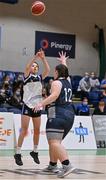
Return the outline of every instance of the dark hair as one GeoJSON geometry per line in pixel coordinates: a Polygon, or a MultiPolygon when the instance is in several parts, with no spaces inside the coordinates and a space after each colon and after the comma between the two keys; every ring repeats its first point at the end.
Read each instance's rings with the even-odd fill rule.
{"type": "Polygon", "coordinates": [[[58,78],[63,77],[65,77],[65,80],[69,75],[68,69],[65,65],[61,64],[59,66],[58,64],[55,68],[56,71],[57,69],[58,73],[58,78]]]}

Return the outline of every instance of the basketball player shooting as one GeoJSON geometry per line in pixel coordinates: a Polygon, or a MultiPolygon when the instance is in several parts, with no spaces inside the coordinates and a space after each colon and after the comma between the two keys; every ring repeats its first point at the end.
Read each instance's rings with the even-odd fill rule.
{"type": "Polygon", "coordinates": [[[15,161],[17,165],[21,166],[23,165],[21,153],[21,149],[24,139],[25,135],[27,134],[30,118],[31,116],[32,120],[34,129],[33,139],[33,143],[34,145],[33,150],[30,154],[34,161],[35,162],[38,164],[40,163],[38,156],[38,148],[39,138],[41,119],[41,110],[39,110],[35,112],[32,110],[38,102],[39,103],[42,99],[42,80],[47,76],[48,76],[50,69],[44,53],[42,49],[40,51],[36,53],[36,54],[31,61],[27,64],[24,75],[23,90],[23,103],[21,121],[21,131],[18,140],[18,142],[16,150],[16,154],[14,155],[15,161]],[[44,66],[44,70],[42,74],[40,75],[38,74],[39,68],[38,64],[37,64],[36,60],[40,60],[42,61],[44,66]]]}

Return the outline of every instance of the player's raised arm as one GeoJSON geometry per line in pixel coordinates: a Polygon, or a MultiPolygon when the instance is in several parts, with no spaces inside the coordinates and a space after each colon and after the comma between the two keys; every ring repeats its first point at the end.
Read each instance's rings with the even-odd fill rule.
{"type": "Polygon", "coordinates": [[[49,71],[50,73],[50,68],[46,58],[43,50],[41,48],[36,54],[26,66],[24,74],[26,78],[30,73],[31,69],[31,68],[33,64],[34,63],[38,60],[42,60],[42,61],[44,65],[44,70],[42,74],[42,76],[43,80],[47,75],[48,77],[49,71]]]}
{"type": "Polygon", "coordinates": [[[43,50],[41,49],[38,53],[39,59],[42,60],[44,67],[44,69],[42,75],[42,79],[43,79],[48,76],[48,75],[50,71],[50,67],[45,56],[45,54],[43,50]]]}
{"type": "MultiPolygon", "coordinates": [[[[64,51],[60,52],[59,51],[59,56],[61,57],[57,58],[60,62],[62,64],[66,66],[67,68],[67,60],[69,57],[70,56],[66,56],[66,52],[62,52],[64,51]]],[[[71,83],[71,80],[69,76],[67,78],[70,83],[71,83]]]]}
{"type": "Polygon", "coordinates": [[[38,58],[38,53],[37,51],[36,55],[34,55],[32,59],[28,62],[25,68],[25,71],[24,74],[26,78],[30,73],[31,67],[32,66],[35,61],[36,63],[36,61],[38,58]]]}

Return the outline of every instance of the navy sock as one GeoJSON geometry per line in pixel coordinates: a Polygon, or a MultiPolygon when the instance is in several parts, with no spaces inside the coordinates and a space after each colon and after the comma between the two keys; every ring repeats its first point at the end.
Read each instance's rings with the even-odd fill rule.
{"type": "Polygon", "coordinates": [[[49,164],[52,166],[58,165],[57,164],[57,162],[51,162],[51,160],[49,164]]]}
{"type": "Polygon", "coordinates": [[[67,159],[68,160],[64,160],[62,163],[62,165],[69,165],[70,161],[67,159]]]}

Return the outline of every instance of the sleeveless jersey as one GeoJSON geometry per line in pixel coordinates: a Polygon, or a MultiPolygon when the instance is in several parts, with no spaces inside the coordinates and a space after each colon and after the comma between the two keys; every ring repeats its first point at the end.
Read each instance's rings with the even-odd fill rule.
{"type": "Polygon", "coordinates": [[[58,80],[62,83],[62,87],[61,92],[58,98],[55,102],[55,105],[58,106],[58,105],[61,106],[66,106],[71,103],[69,102],[72,102],[72,89],[71,82],[69,82],[69,80],[61,78],[58,80]]]}
{"type": "Polygon", "coordinates": [[[72,108],[72,89],[71,82],[69,82],[69,80],[61,78],[57,79],[62,83],[62,86],[60,94],[56,101],[51,104],[48,108],[48,118],[55,118],[59,116],[63,117],[67,109],[68,110],[73,111],[72,108]]]}
{"type": "Polygon", "coordinates": [[[23,102],[30,108],[34,108],[35,105],[39,103],[42,99],[42,77],[43,76],[39,75],[30,74],[28,77],[24,78],[23,89],[23,102]]]}

